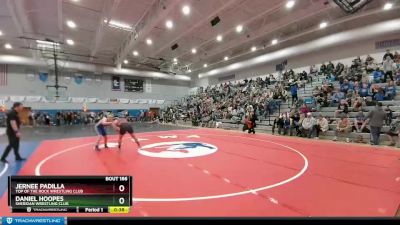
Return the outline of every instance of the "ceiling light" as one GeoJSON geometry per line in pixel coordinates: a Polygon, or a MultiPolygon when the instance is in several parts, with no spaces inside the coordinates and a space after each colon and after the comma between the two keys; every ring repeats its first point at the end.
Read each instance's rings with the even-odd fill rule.
{"type": "Polygon", "coordinates": [[[242,25],[238,25],[236,28],[236,32],[238,33],[242,32],[243,28],[243,26],[242,25]]]}
{"type": "Polygon", "coordinates": [[[189,15],[191,10],[189,6],[186,5],[182,7],[182,11],[184,15],[189,15]]]}
{"type": "Polygon", "coordinates": [[[178,63],[179,62],[174,62],[174,65],[177,65],[178,63]]]}
{"type": "Polygon", "coordinates": [[[137,51],[133,51],[133,54],[134,56],[138,56],[139,54],[137,51]]]}
{"type": "Polygon", "coordinates": [[[171,20],[167,20],[169,21],[166,21],[166,26],[168,29],[172,29],[173,27],[174,26],[172,21],[171,20]]]}
{"type": "Polygon", "coordinates": [[[110,20],[108,23],[109,26],[114,28],[121,29],[127,31],[132,31],[132,26],[129,25],[129,24],[114,20],[110,20]]]}
{"type": "Polygon", "coordinates": [[[321,22],[319,26],[322,30],[323,28],[327,27],[328,23],[326,22],[321,22]]]}
{"type": "Polygon", "coordinates": [[[191,73],[193,71],[190,69],[186,72],[191,73]]]}
{"type": "Polygon", "coordinates": [[[252,52],[253,50],[253,52],[257,50],[257,49],[254,45],[251,49],[252,52]]]}
{"type": "Polygon", "coordinates": [[[276,39],[272,40],[271,43],[272,45],[276,45],[278,42],[278,40],[276,39]]]}
{"type": "Polygon", "coordinates": [[[0,36],[4,35],[3,34],[1,30],[0,31],[0,36]]]}
{"type": "Polygon", "coordinates": [[[103,22],[106,23],[109,21],[106,19],[104,19],[103,22]]]}
{"type": "Polygon", "coordinates": [[[71,39],[67,39],[66,42],[68,45],[74,45],[74,41],[71,39]]]}
{"type": "Polygon", "coordinates": [[[389,10],[393,7],[393,3],[388,2],[384,5],[383,9],[385,10],[389,10]]]}
{"type": "Polygon", "coordinates": [[[148,45],[152,45],[152,43],[153,43],[151,39],[147,38],[149,39],[146,39],[147,46],[148,45]]]}
{"type": "Polygon", "coordinates": [[[196,52],[198,51],[194,48],[190,51],[194,54],[198,53],[196,52]]]}
{"type": "Polygon", "coordinates": [[[209,66],[206,64],[204,64],[203,67],[206,68],[209,66]]]}
{"type": "Polygon", "coordinates": [[[8,43],[7,43],[3,46],[7,49],[12,49],[12,45],[8,43]]]}
{"type": "Polygon", "coordinates": [[[72,28],[76,28],[76,26],[75,22],[71,20],[67,20],[66,24],[67,24],[68,27],[72,28]]]}
{"type": "Polygon", "coordinates": [[[176,62],[178,61],[177,58],[174,58],[173,61],[176,62]]]}
{"type": "Polygon", "coordinates": [[[129,61],[125,59],[123,62],[125,63],[123,64],[128,64],[129,62],[129,61]]]}
{"type": "Polygon", "coordinates": [[[222,35],[218,35],[216,39],[217,39],[218,42],[221,42],[223,38],[222,35]]]}
{"type": "Polygon", "coordinates": [[[295,5],[295,1],[293,0],[291,0],[286,3],[286,8],[289,8],[287,9],[291,8],[295,5]]]}
{"type": "Polygon", "coordinates": [[[225,61],[229,60],[229,58],[230,57],[226,56],[224,58],[225,61]]]}

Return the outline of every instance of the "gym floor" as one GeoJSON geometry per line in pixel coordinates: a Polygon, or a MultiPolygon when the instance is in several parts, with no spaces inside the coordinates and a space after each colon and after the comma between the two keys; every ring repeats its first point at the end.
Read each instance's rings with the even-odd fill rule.
{"type": "MultiPolygon", "coordinates": [[[[93,151],[93,144],[96,139],[93,126],[84,126],[25,128],[21,150],[23,156],[28,158],[27,162],[19,163],[13,162],[13,156],[9,156],[10,166],[0,165],[2,197],[0,201],[0,215],[11,215],[7,206],[6,177],[13,174],[28,175],[132,175],[134,180],[133,197],[134,204],[129,216],[141,217],[146,216],[395,216],[398,212],[400,201],[400,151],[388,148],[380,148],[361,145],[292,138],[262,134],[248,134],[231,131],[211,129],[193,129],[174,126],[142,123],[134,126],[142,145],[139,151],[135,143],[126,136],[121,151],[116,148],[116,136],[110,131],[109,149],[103,149],[99,152],[93,151]]],[[[5,148],[6,138],[0,137],[1,148],[5,148]]]]}

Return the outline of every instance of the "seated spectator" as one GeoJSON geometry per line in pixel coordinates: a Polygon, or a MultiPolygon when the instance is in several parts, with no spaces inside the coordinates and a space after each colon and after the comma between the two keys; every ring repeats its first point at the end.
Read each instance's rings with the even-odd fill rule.
{"type": "Polygon", "coordinates": [[[295,135],[295,136],[299,136],[300,134],[300,114],[298,113],[293,113],[295,114],[291,117],[290,130],[290,136],[293,136],[294,135],[294,131],[296,132],[295,135]]]}
{"type": "Polygon", "coordinates": [[[336,130],[335,132],[335,136],[333,140],[334,141],[338,141],[338,137],[341,133],[342,134],[345,136],[346,136],[346,142],[348,143],[350,142],[350,138],[348,137],[351,130],[351,124],[348,118],[349,117],[343,117],[337,124],[336,130]]]}
{"type": "Polygon", "coordinates": [[[396,94],[396,86],[395,86],[393,81],[389,81],[389,83],[385,88],[385,99],[388,100],[393,100],[395,98],[396,94]]]}
{"type": "Polygon", "coordinates": [[[303,119],[301,128],[301,132],[303,137],[311,138],[311,137],[314,132],[314,130],[313,130],[316,123],[315,119],[312,115],[312,113],[308,112],[310,113],[307,113],[305,118],[303,119]]]}
{"type": "Polygon", "coordinates": [[[346,78],[343,83],[340,87],[340,91],[345,93],[346,95],[348,91],[348,90],[352,90],[353,88],[353,87],[346,78]]]}
{"type": "Polygon", "coordinates": [[[385,122],[388,127],[391,123],[393,118],[393,111],[391,110],[389,105],[387,105],[384,111],[386,112],[386,118],[385,122]]]}
{"type": "Polygon", "coordinates": [[[307,104],[304,103],[302,107],[300,109],[300,114],[304,114],[305,115],[311,111],[307,104]]]}
{"type": "Polygon", "coordinates": [[[358,95],[359,93],[360,97],[366,97],[371,96],[370,87],[370,85],[369,84],[364,82],[363,84],[362,82],[362,84],[359,90],[358,91],[358,95]]]}
{"type": "Polygon", "coordinates": [[[362,111],[362,105],[363,101],[361,97],[356,97],[356,98],[353,104],[353,111],[355,112],[362,111]]]}
{"type": "Polygon", "coordinates": [[[344,98],[345,100],[345,97],[344,93],[339,91],[338,89],[333,95],[332,98],[332,103],[337,104],[339,104],[344,98]]]}
{"type": "Polygon", "coordinates": [[[329,73],[333,73],[334,71],[334,65],[330,60],[327,66],[327,72],[329,73]]]}
{"type": "Polygon", "coordinates": [[[372,74],[373,82],[376,83],[381,83],[383,79],[383,75],[381,71],[380,71],[378,67],[377,67],[372,74]]]}
{"type": "Polygon", "coordinates": [[[374,58],[369,55],[367,55],[366,59],[366,63],[367,65],[371,65],[374,61],[374,58]]]}
{"type": "Polygon", "coordinates": [[[342,101],[338,106],[337,110],[335,112],[335,117],[338,118],[338,117],[340,118],[345,116],[349,113],[348,102],[343,100],[342,101]]]}
{"type": "Polygon", "coordinates": [[[393,60],[394,60],[395,63],[400,64],[400,54],[396,51],[395,51],[393,60]]]}
{"type": "Polygon", "coordinates": [[[320,114],[316,123],[315,127],[314,127],[316,135],[315,139],[319,139],[319,136],[321,132],[324,134],[329,130],[329,123],[327,119],[320,114]]]}
{"type": "Polygon", "coordinates": [[[400,116],[398,116],[395,120],[394,119],[390,125],[389,131],[386,133],[388,137],[390,142],[389,146],[396,146],[396,141],[393,139],[396,137],[398,137],[399,144],[400,142],[400,116]]]}
{"type": "Polygon", "coordinates": [[[375,101],[383,101],[385,97],[385,94],[383,89],[382,88],[378,88],[378,91],[375,93],[374,98],[375,101]]]}
{"type": "Polygon", "coordinates": [[[363,125],[366,120],[366,118],[363,112],[359,112],[354,119],[354,123],[352,129],[353,133],[355,131],[358,133],[368,133],[370,132],[368,128],[364,126],[363,128],[363,125]]]}
{"type": "Polygon", "coordinates": [[[338,76],[341,75],[344,70],[344,64],[343,64],[339,62],[336,67],[334,73],[337,77],[338,76]]]}
{"type": "Polygon", "coordinates": [[[325,63],[322,63],[321,67],[320,68],[320,72],[322,75],[326,75],[327,73],[327,69],[325,63]]]}

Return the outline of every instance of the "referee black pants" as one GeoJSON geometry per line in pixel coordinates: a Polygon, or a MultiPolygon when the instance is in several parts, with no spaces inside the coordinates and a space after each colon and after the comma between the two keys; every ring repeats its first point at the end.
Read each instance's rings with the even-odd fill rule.
{"type": "Polygon", "coordinates": [[[14,150],[15,158],[17,159],[21,159],[19,152],[20,139],[15,135],[8,135],[9,144],[6,148],[1,158],[3,160],[5,160],[12,149],[14,150]]]}

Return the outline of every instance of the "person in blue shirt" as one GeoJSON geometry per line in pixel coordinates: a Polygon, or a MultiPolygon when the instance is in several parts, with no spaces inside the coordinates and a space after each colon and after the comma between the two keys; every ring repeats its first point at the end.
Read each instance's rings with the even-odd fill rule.
{"type": "Polygon", "coordinates": [[[343,83],[340,87],[340,91],[345,93],[346,95],[348,91],[349,90],[353,90],[353,85],[349,83],[349,82],[346,78],[343,83]]]}
{"type": "Polygon", "coordinates": [[[298,101],[298,87],[297,83],[292,83],[290,87],[290,89],[292,97],[292,105],[294,105],[294,103],[298,101]]]}
{"type": "Polygon", "coordinates": [[[379,68],[376,68],[374,72],[373,73],[373,79],[375,83],[380,83],[382,81],[382,77],[383,75],[381,71],[380,72],[379,68]]]}
{"type": "Polygon", "coordinates": [[[370,88],[368,84],[367,83],[363,83],[358,91],[358,93],[360,96],[361,97],[366,97],[370,96],[370,88]]]}
{"type": "Polygon", "coordinates": [[[384,92],[382,89],[379,89],[377,93],[375,94],[374,99],[377,101],[383,101],[385,97],[384,92]]]}
{"type": "Polygon", "coordinates": [[[340,103],[342,99],[344,99],[345,96],[343,92],[337,91],[332,97],[333,104],[334,103],[340,103]]]}
{"type": "Polygon", "coordinates": [[[386,97],[388,100],[393,100],[396,95],[396,86],[395,86],[393,81],[390,81],[388,85],[385,87],[385,91],[386,97]]]}

